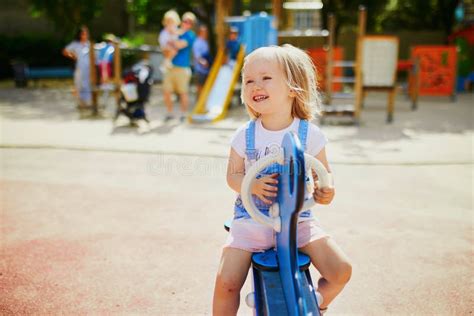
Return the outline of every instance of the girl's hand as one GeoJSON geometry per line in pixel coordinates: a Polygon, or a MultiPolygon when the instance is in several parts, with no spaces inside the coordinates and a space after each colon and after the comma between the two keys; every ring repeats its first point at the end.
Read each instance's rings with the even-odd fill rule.
{"type": "Polygon", "coordinates": [[[316,202],[320,204],[324,204],[325,205],[330,204],[333,199],[335,194],[335,190],[333,187],[320,189],[317,185],[317,181],[318,179],[317,175],[313,172],[313,177],[315,185],[315,189],[313,193],[313,196],[316,202]]]}
{"type": "Polygon", "coordinates": [[[267,198],[272,198],[277,196],[278,188],[276,185],[278,184],[278,180],[276,178],[278,177],[278,173],[273,173],[275,174],[268,175],[255,180],[251,189],[251,193],[255,195],[266,204],[272,204],[273,202],[267,198]]]}

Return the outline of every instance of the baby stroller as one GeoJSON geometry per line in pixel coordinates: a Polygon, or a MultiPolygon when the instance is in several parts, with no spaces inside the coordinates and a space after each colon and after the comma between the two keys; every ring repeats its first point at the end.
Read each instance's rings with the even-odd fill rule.
{"type": "Polygon", "coordinates": [[[121,93],[120,99],[118,103],[117,110],[114,118],[114,122],[117,126],[120,117],[128,118],[130,125],[139,127],[140,128],[148,128],[149,121],[146,116],[145,107],[146,102],[148,102],[153,81],[152,77],[153,69],[148,61],[144,60],[134,65],[130,70],[125,72],[123,83],[120,89],[121,93]]]}

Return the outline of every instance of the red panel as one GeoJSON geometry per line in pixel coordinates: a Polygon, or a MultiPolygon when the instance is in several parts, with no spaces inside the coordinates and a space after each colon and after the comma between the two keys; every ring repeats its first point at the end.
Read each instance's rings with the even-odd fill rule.
{"type": "Polygon", "coordinates": [[[411,59],[419,58],[420,62],[420,84],[419,95],[426,95],[441,96],[454,94],[456,75],[456,50],[455,46],[414,46],[411,51],[411,59]]]}
{"type": "MultiPolygon", "coordinates": [[[[325,90],[326,64],[327,66],[327,50],[320,48],[312,48],[308,49],[308,53],[312,59],[317,69],[318,81],[319,88],[322,90],[325,90]]],[[[343,47],[334,47],[334,61],[343,61],[343,47]]],[[[336,67],[338,68],[333,68],[333,77],[342,77],[343,73],[343,69],[340,67],[336,67]]],[[[333,83],[333,88],[332,90],[337,92],[342,90],[342,83],[333,83]]]]}

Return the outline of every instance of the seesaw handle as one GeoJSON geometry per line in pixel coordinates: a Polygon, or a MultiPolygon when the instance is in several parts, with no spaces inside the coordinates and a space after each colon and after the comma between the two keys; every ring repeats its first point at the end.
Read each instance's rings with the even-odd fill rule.
{"type": "MultiPolygon", "coordinates": [[[[244,207],[252,218],[258,222],[271,228],[278,232],[281,232],[281,221],[280,217],[268,217],[261,213],[255,204],[250,190],[258,174],[264,169],[274,163],[277,163],[283,166],[284,160],[284,154],[282,149],[278,153],[266,156],[258,161],[248,169],[241,185],[241,196],[244,207]]],[[[321,162],[314,157],[308,154],[305,154],[305,164],[306,170],[314,170],[318,177],[318,187],[332,187],[332,181],[331,176],[321,162]]],[[[305,210],[309,209],[315,206],[316,202],[312,196],[304,202],[302,209],[305,210]]],[[[311,171],[308,176],[312,177],[311,171]]]]}
{"type": "MultiPolygon", "coordinates": [[[[332,178],[331,174],[327,171],[325,167],[319,160],[312,156],[308,154],[304,154],[305,160],[305,166],[308,171],[308,177],[312,177],[311,170],[315,171],[318,177],[317,185],[320,188],[332,187],[332,178]]],[[[303,203],[302,210],[307,210],[314,207],[317,203],[312,196],[303,203]]]]}
{"type": "Polygon", "coordinates": [[[241,196],[243,204],[245,208],[251,217],[258,222],[271,228],[279,232],[281,229],[281,222],[280,217],[269,217],[262,214],[255,204],[251,192],[251,188],[253,183],[256,179],[257,175],[264,169],[274,163],[283,164],[284,156],[282,149],[278,153],[266,156],[258,161],[250,167],[245,176],[241,185],[241,196]]]}

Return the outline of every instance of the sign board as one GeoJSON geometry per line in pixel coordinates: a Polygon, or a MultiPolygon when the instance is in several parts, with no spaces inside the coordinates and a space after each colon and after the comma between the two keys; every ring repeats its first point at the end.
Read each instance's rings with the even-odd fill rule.
{"type": "Polygon", "coordinates": [[[361,38],[362,44],[362,78],[364,87],[393,87],[396,82],[397,61],[398,57],[399,39],[394,36],[365,36],[361,38]]]}

